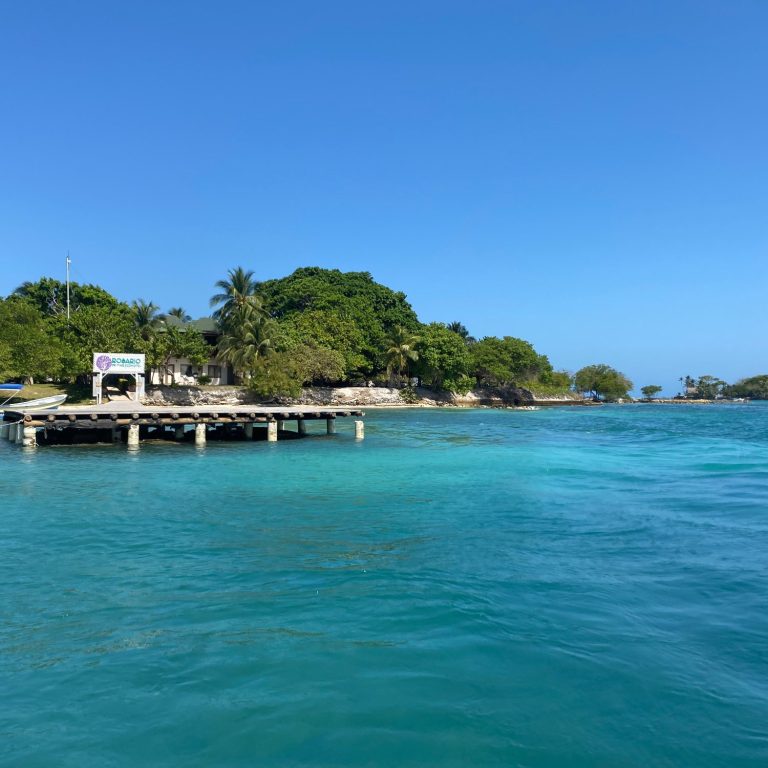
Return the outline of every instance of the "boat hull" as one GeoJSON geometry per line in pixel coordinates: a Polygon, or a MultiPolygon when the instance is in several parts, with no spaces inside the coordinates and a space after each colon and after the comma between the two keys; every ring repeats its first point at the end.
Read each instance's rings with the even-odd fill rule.
{"type": "Polygon", "coordinates": [[[67,399],[67,395],[55,395],[53,396],[28,401],[9,404],[0,407],[0,411],[11,411],[15,412],[30,411],[39,411],[54,410],[60,406],[67,399]]]}

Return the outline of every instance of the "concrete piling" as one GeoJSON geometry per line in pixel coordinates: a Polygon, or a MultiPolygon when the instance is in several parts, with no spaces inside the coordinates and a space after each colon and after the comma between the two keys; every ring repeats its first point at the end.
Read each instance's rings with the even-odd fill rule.
{"type": "Polygon", "coordinates": [[[22,445],[29,448],[32,447],[37,447],[37,431],[35,427],[29,426],[24,426],[22,434],[22,445]]]}
{"type": "MultiPolygon", "coordinates": [[[[327,435],[336,435],[337,417],[364,416],[359,410],[304,406],[300,409],[277,407],[239,409],[235,407],[204,408],[199,406],[186,408],[141,409],[132,404],[132,409],[124,411],[112,407],[101,409],[61,409],[51,413],[6,412],[6,417],[14,421],[0,421],[0,436],[18,444],[30,445],[37,444],[38,432],[42,434],[39,445],[88,443],[93,442],[119,443],[125,441],[130,449],[138,447],[142,438],[157,439],[171,438],[177,441],[185,441],[187,430],[194,428],[194,443],[204,447],[209,436],[215,440],[253,440],[261,430],[257,426],[266,425],[266,441],[273,442],[292,437],[302,437],[308,434],[307,420],[325,420],[327,435]],[[295,433],[287,422],[295,420],[297,426],[295,433]]],[[[364,423],[360,420],[355,422],[355,439],[364,439],[364,423]]]]}

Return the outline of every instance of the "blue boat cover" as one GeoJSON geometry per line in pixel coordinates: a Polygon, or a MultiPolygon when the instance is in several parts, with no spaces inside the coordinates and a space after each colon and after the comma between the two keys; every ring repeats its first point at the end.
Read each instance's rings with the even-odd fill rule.
{"type": "Polygon", "coordinates": [[[0,390],[22,390],[24,385],[20,384],[12,383],[5,383],[0,385],[0,390]]]}

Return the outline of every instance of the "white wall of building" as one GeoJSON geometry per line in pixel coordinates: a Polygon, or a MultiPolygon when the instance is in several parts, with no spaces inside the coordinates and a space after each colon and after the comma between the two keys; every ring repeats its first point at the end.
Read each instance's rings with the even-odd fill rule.
{"type": "Polygon", "coordinates": [[[161,378],[158,372],[153,370],[151,383],[155,385],[164,384],[196,385],[200,376],[206,376],[210,378],[209,384],[213,385],[228,384],[231,380],[231,372],[229,366],[223,365],[213,357],[202,366],[196,366],[188,358],[171,358],[166,374],[161,378]]]}

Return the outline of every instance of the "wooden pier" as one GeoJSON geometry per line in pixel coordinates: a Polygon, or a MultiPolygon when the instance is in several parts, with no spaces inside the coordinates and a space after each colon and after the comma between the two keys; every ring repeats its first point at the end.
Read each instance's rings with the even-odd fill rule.
{"type": "Polygon", "coordinates": [[[219,405],[205,406],[152,407],[131,403],[108,403],[97,406],[79,406],[61,407],[54,411],[6,411],[0,430],[0,436],[27,447],[42,445],[108,442],[123,443],[136,448],[142,439],[157,439],[194,442],[198,446],[205,445],[208,440],[253,440],[264,439],[270,442],[306,436],[306,421],[325,420],[327,435],[336,434],[336,419],[355,416],[355,440],[364,439],[363,411],[313,406],[294,407],[234,406],[219,405]],[[288,428],[294,422],[295,429],[288,428]]]}

